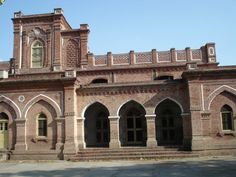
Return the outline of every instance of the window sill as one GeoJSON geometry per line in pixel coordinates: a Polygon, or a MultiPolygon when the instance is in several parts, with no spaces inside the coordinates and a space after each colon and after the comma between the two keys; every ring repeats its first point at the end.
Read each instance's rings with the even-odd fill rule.
{"type": "Polygon", "coordinates": [[[236,137],[236,131],[230,130],[227,130],[223,131],[219,132],[218,131],[217,136],[222,137],[227,136],[231,136],[236,137]]]}
{"type": "Polygon", "coordinates": [[[37,142],[42,142],[40,141],[47,142],[48,142],[48,138],[45,136],[39,136],[33,139],[37,142]]]}

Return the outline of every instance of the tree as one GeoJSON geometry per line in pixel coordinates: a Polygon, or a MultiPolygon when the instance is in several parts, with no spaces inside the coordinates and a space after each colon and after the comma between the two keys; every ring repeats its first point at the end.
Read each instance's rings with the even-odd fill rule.
{"type": "Polygon", "coordinates": [[[0,0],[0,5],[2,5],[3,4],[5,0],[0,0]]]}

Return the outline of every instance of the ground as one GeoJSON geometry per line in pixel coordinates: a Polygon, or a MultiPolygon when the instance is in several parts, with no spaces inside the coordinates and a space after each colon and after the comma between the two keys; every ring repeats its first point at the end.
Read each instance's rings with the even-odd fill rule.
{"type": "Polygon", "coordinates": [[[37,162],[33,161],[29,162],[16,161],[0,162],[0,177],[96,177],[163,177],[207,177],[211,176],[216,177],[235,177],[236,173],[236,157],[228,157],[210,157],[187,159],[182,159],[154,161],[121,161],[99,162],[79,162],[57,161],[37,162]]]}

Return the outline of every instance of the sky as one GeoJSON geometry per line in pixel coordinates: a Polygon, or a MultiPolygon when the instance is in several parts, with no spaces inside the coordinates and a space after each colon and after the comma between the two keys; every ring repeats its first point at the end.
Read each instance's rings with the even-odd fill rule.
{"type": "Polygon", "coordinates": [[[24,15],[43,13],[52,13],[54,8],[62,8],[64,11],[64,16],[73,28],[79,28],[80,24],[89,24],[90,31],[89,40],[89,48],[92,53],[97,54],[106,54],[109,50],[113,53],[127,53],[131,50],[138,52],[150,51],[154,49],[161,51],[169,50],[171,47],[180,50],[190,46],[193,50],[199,48],[209,42],[216,42],[216,47],[217,61],[222,65],[236,65],[236,0],[5,0],[5,3],[0,8],[0,60],[9,60],[13,55],[13,27],[11,19],[15,11],[22,11],[24,15]]]}

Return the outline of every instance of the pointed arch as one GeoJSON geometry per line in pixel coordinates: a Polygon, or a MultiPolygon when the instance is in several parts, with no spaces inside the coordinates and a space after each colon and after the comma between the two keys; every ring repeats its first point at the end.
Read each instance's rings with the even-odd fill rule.
{"type": "Polygon", "coordinates": [[[155,109],[156,119],[155,118],[156,128],[156,138],[158,141],[158,145],[162,146],[163,145],[182,145],[183,141],[183,120],[181,114],[183,113],[183,109],[181,104],[175,100],[170,98],[166,98],[166,99],[161,100],[157,105],[155,109]]]}
{"type": "Polygon", "coordinates": [[[36,40],[32,42],[31,47],[31,68],[42,68],[44,63],[45,50],[45,46],[43,41],[39,39],[36,39],[36,40]]]}
{"type": "Polygon", "coordinates": [[[108,116],[109,118],[109,111],[106,106],[99,102],[94,102],[94,103],[87,106],[82,116],[85,118],[84,125],[84,131],[86,147],[107,147],[109,146],[110,136],[110,122],[108,116]]]}
{"type": "Polygon", "coordinates": [[[117,116],[119,116],[120,112],[120,111],[122,108],[122,107],[131,102],[132,104],[132,102],[137,105],[137,104],[142,107],[142,108],[145,112],[146,114],[146,110],[144,106],[137,101],[133,99],[131,99],[126,101],[120,105],[117,111],[117,116]]]}
{"type": "Polygon", "coordinates": [[[109,113],[109,111],[106,105],[105,105],[98,101],[94,101],[96,102],[93,102],[84,107],[84,108],[81,113],[81,116],[84,120],[85,118],[85,113],[88,109],[89,108],[94,105],[97,104],[99,104],[106,108],[108,111],[109,113]]]}
{"type": "Polygon", "coordinates": [[[0,95],[0,102],[3,102],[7,104],[11,107],[12,107],[16,114],[16,119],[17,119],[21,118],[22,114],[20,109],[14,101],[13,101],[9,98],[3,95],[0,95]]]}
{"type": "Polygon", "coordinates": [[[223,92],[227,92],[235,96],[236,96],[236,89],[235,89],[230,86],[226,85],[223,85],[221,86],[216,89],[207,97],[206,102],[206,106],[207,110],[209,110],[212,102],[216,96],[222,93],[223,92]]]}
{"type": "Polygon", "coordinates": [[[40,94],[34,97],[30,100],[28,101],[23,110],[22,114],[24,117],[25,119],[27,116],[27,114],[29,110],[33,105],[41,100],[42,100],[46,102],[52,106],[55,110],[57,115],[57,117],[62,116],[62,111],[59,105],[51,98],[43,94],[40,94]]]}
{"type": "Polygon", "coordinates": [[[119,121],[119,137],[121,145],[122,146],[144,146],[146,145],[147,137],[147,124],[145,116],[146,115],[146,111],[143,105],[138,102],[134,100],[129,100],[122,104],[119,108],[117,113],[120,118],[119,121]]]}
{"type": "Polygon", "coordinates": [[[168,98],[164,98],[157,103],[154,109],[153,113],[155,114],[156,110],[157,107],[163,102],[169,100],[177,104],[181,110],[181,113],[185,112],[184,111],[183,106],[176,100],[170,97],[166,97],[168,98]]]}
{"type": "Polygon", "coordinates": [[[225,129],[226,131],[229,130],[231,131],[234,130],[234,125],[233,121],[234,123],[233,116],[233,109],[228,105],[226,104],[222,106],[220,111],[221,115],[222,128],[223,132],[225,129]]]}

